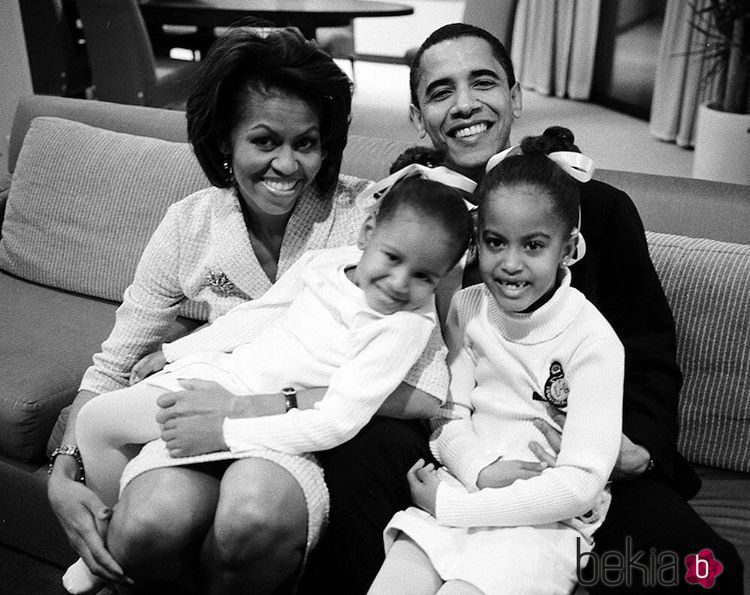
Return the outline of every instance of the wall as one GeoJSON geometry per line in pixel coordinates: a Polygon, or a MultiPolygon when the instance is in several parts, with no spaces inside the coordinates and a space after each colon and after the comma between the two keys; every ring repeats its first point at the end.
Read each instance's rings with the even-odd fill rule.
{"type": "Polygon", "coordinates": [[[7,160],[8,146],[13,117],[19,98],[33,93],[19,6],[17,0],[3,0],[0,4],[0,180],[7,174],[7,160]]]}
{"type": "Polygon", "coordinates": [[[403,58],[407,50],[419,46],[432,31],[445,24],[462,21],[464,8],[464,0],[394,0],[398,3],[414,7],[413,15],[399,17],[361,18],[355,20],[355,51],[360,55],[392,58],[394,62],[403,58]]]}

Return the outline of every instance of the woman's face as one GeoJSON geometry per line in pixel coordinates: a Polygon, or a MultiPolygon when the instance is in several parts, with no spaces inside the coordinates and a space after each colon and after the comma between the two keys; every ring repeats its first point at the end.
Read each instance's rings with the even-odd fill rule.
{"type": "Polygon", "coordinates": [[[277,89],[271,88],[262,90],[249,89],[237,124],[231,132],[228,147],[235,179],[242,197],[250,207],[272,215],[282,215],[290,212],[301,194],[314,180],[321,167],[324,156],[322,149],[318,115],[306,101],[277,89]]]}

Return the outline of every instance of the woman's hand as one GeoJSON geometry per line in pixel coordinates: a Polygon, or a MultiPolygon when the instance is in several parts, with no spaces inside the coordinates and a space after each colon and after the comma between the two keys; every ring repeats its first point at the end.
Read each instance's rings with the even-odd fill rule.
{"type": "Polygon", "coordinates": [[[91,490],[84,485],[71,479],[58,469],[56,464],[48,483],[48,497],[52,508],[73,547],[94,574],[108,580],[131,585],[133,581],[125,576],[122,569],[107,550],[103,540],[112,512],[91,490]]]}
{"type": "Polygon", "coordinates": [[[504,460],[499,458],[492,463],[481,470],[478,476],[477,485],[480,489],[487,488],[498,488],[507,487],[519,479],[528,479],[539,475],[543,470],[549,466],[547,462],[536,463],[517,460],[504,460]]]}
{"type": "MultiPolygon", "coordinates": [[[[633,443],[626,435],[622,433],[620,450],[614,467],[610,476],[610,480],[626,480],[633,479],[641,475],[648,469],[651,459],[649,451],[643,446],[633,443]]],[[[543,434],[554,452],[554,456],[549,453],[538,442],[532,442],[528,445],[541,462],[555,462],[560,449],[561,439],[561,432],[543,419],[538,419],[533,423],[543,434]]],[[[548,411],[556,423],[563,429],[565,422],[565,414],[552,406],[548,406],[548,411]]]]}
{"type": "Polygon", "coordinates": [[[141,381],[145,378],[163,369],[167,362],[162,349],[159,350],[149,354],[140,359],[133,367],[130,374],[129,381],[131,386],[141,381]]]}
{"type": "Polygon", "coordinates": [[[437,471],[432,463],[426,465],[423,459],[419,459],[407,472],[407,478],[409,485],[413,502],[419,507],[435,517],[437,491],[440,481],[437,475],[437,471]]]}
{"type": "Polygon", "coordinates": [[[161,437],[166,443],[171,457],[185,457],[219,451],[228,450],[223,435],[223,422],[226,417],[230,417],[237,397],[216,382],[193,379],[183,379],[178,382],[185,390],[169,393],[165,393],[158,397],[157,404],[160,408],[155,420],[162,426],[161,437]]]}

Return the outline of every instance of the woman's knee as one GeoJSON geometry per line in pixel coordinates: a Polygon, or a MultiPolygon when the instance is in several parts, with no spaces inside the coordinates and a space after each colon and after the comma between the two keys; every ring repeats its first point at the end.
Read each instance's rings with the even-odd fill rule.
{"type": "Polygon", "coordinates": [[[199,481],[207,478],[197,477],[198,481],[193,485],[181,470],[173,469],[154,472],[136,477],[124,492],[114,511],[107,535],[109,550],[124,564],[138,564],[142,561],[151,562],[155,557],[172,555],[185,549],[190,542],[207,531],[215,509],[217,486],[212,489],[211,482],[199,481]]]}
{"type": "Polygon", "coordinates": [[[217,557],[226,565],[246,563],[255,560],[290,554],[296,550],[304,551],[307,533],[307,512],[305,498],[299,485],[290,474],[275,464],[260,460],[257,464],[243,464],[247,473],[240,481],[241,474],[227,472],[222,482],[221,493],[214,520],[214,543],[217,557]]]}

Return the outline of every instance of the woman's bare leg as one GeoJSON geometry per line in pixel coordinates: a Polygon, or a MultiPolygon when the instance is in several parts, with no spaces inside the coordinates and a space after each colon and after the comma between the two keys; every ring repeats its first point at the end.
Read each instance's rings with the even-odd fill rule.
{"type": "Polygon", "coordinates": [[[416,595],[435,595],[445,585],[433,566],[424,550],[405,534],[401,533],[391,547],[380,570],[376,576],[369,590],[367,595],[391,595],[395,593],[408,593],[416,595]]]}
{"type": "Polygon", "coordinates": [[[248,458],[233,462],[222,477],[220,495],[213,526],[206,538],[202,552],[202,567],[205,574],[204,592],[212,595],[235,593],[272,593],[292,578],[299,571],[306,545],[307,535],[307,505],[302,489],[290,473],[275,463],[267,460],[248,458]]]}
{"type": "MultiPolygon", "coordinates": [[[[112,555],[121,565],[127,575],[138,582],[143,580],[174,581],[197,571],[200,545],[211,527],[219,498],[220,479],[199,467],[173,467],[152,470],[135,477],[126,487],[114,510],[107,537],[108,547],[112,555]]],[[[196,576],[189,583],[197,584],[196,576]]]]}

